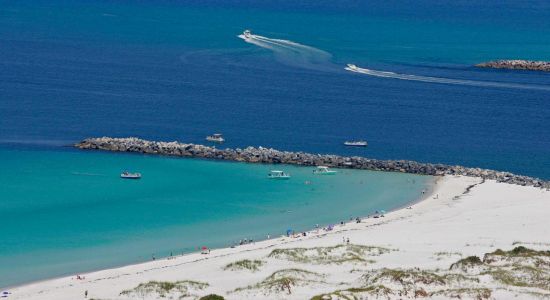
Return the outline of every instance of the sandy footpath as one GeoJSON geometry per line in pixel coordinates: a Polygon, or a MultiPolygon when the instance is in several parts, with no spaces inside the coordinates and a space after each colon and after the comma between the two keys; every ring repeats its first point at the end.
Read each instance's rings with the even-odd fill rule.
{"type": "Polygon", "coordinates": [[[39,282],[11,289],[8,299],[84,299],[85,290],[92,299],[196,299],[209,294],[217,294],[229,299],[309,299],[317,295],[322,299],[401,299],[424,297],[443,299],[459,296],[463,299],[525,299],[550,297],[550,255],[538,250],[550,250],[550,192],[542,189],[485,181],[478,178],[445,176],[438,181],[431,196],[409,208],[405,208],[387,214],[382,218],[372,218],[337,226],[331,231],[312,231],[306,237],[292,238],[278,238],[238,247],[212,250],[210,254],[197,253],[118,268],[83,274],[85,279],[78,280],[74,276],[39,282]],[[478,256],[480,261],[468,259],[450,268],[453,263],[472,255],[478,256]],[[498,249],[509,251],[519,246],[525,246],[514,252],[493,252],[498,249]],[[139,286],[150,281],[177,282],[173,284],[152,283],[139,286]],[[523,282],[514,281],[516,277],[528,278],[523,282]]]}

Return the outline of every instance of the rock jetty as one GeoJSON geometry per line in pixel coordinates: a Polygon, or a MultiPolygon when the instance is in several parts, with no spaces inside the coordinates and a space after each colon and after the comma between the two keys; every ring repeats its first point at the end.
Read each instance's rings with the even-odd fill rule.
{"type": "Polygon", "coordinates": [[[254,163],[287,164],[310,166],[317,166],[322,165],[331,167],[409,173],[414,174],[438,176],[447,175],[459,175],[482,178],[506,183],[544,188],[550,188],[550,182],[530,177],[492,170],[440,164],[422,163],[404,160],[379,160],[356,156],[346,157],[335,155],[312,154],[301,152],[290,152],[261,147],[253,147],[230,149],[222,149],[196,144],[188,144],[175,141],[171,142],[149,141],[133,137],[127,138],[120,138],[102,137],[100,138],[88,138],[74,145],[78,149],[100,150],[122,152],[130,152],[171,156],[202,158],[254,163]]]}
{"type": "Polygon", "coordinates": [[[550,62],[546,61],[541,61],[519,60],[496,60],[494,61],[484,62],[476,65],[476,67],[487,68],[507,69],[528,70],[550,72],[550,62]]]}

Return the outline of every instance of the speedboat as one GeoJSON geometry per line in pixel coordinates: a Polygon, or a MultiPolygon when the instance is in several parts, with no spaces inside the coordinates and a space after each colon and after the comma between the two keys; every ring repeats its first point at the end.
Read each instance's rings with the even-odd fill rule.
{"type": "Polygon", "coordinates": [[[246,38],[250,38],[251,36],[252,35],[250,30],[245,30],[243,33],[244,37],[246,38]]]}
{"type": "Polygon", "coordinates": [[[334,175],[338,172],[337,171],[331,170],[326,166],[318,166],[317,169],[314,170],[313,173],[319,175],[334,175]]]}
{"type": "Polygon", "coordinates": [[[212,142],[219,143],[223,143],[225,140],[222,135],[223,134],[216,133],[206,137],[206,140],[212,142]]]}
{"type": "Polygon", "coordinates": [[[141,174],[139,173],[131,173],[127,171],[124,171],[124,172],[120,174],[120,177],[124,179],[139,179],[141,178],[141,174]]]}
{"type": "Polygon", "coordinates": [[[354,64],[347,64],[347,67],[352,70],[357,70],[358,67],[354,64]]]}
{"type": "Polygon", "coordinates": [[[279,170],[273,170],[268,174],[268,178],[271,179],[290,179],[290,174],[284,172],[279,170]]]}
{"type": "Polygon", "coordinates": [[[345,146],[362,147],[366,147],[368,143],[366,142],[368,141],[360,140],[358,141],[345,141],[344,144],[345,146]]]}

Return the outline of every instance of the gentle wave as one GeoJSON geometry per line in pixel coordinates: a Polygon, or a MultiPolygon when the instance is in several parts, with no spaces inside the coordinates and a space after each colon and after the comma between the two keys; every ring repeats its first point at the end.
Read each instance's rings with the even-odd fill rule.
{"type": "Polygon", "coordinates": [[[417,75],[407,74],[401,74],[393,72],[374,70],[358,67],[352,68],[348,66],[344,69],[353,72],[378,77],[424,82],[445,84],[462,85],[485,87],[510,88],[519,89],[524,89],[543,90],[550,91],[550,87],[546,86],[525,84],[510,83],[498,82],[482,81],[446,78],[417,75]]]}
{"type": "Polygon", "coordinates": [[[273,51],[280,62],[291,65],[311,69],[321,70],[334,69],[334,65],[331,63],[332,55],[325,51],[309,46],[300,44],[292,41],[280,39],[272,39],[267,37],[251,34],[248,38],[242,34],[237,36],[246,42],[273,51]]]}

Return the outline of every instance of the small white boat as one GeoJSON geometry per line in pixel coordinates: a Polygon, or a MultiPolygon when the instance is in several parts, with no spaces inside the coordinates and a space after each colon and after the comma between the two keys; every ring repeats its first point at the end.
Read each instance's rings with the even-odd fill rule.
{"type": "Polygon", "coordinates": [[[338,171],[330,170],[328,167],[324,166],[318,166],[317,169],[314,170],[313,173],[319,175],[335,175],[337,172],[338,171]]]}
{"type": "Polygon", "coordinates": [[[367,141],[361,140],[357,141],[345,141],[344,144],[345,146],[360,147],[366,147],[368,145],[367,141]]]}
{"type": "Polygon", "coordinates": [[[139,173],[132,173],[125,171],[124,172],[120,174],[120,177],[124,179],[139,179],[141,178],[141,174],[139,173]]]}
{"type": "Polygon", "coordinates": [[[251,38],[251,34],[252,35],[250,30],[245,30],[243,33],[244,37],[247,38],[251,38]]]}
{"type": "Polygon", "coordinates": [[[268,178],[271,179],[290,179],[290,174],[284,172],[279,170],[273,170],[268,174],[268,178]]]}
{"type": "Polygon", "coordinates": [[[347,67],[352,70],[356,70],[359,68],[354,64],[347,64],[347,67]]]}
{"type": "Polygon", "coordinates": [[[219,143],[223,143],[225,140],[222,135],[223,134],[216,133],[206,137],[206,140],[212,142],[219,143]]]}

